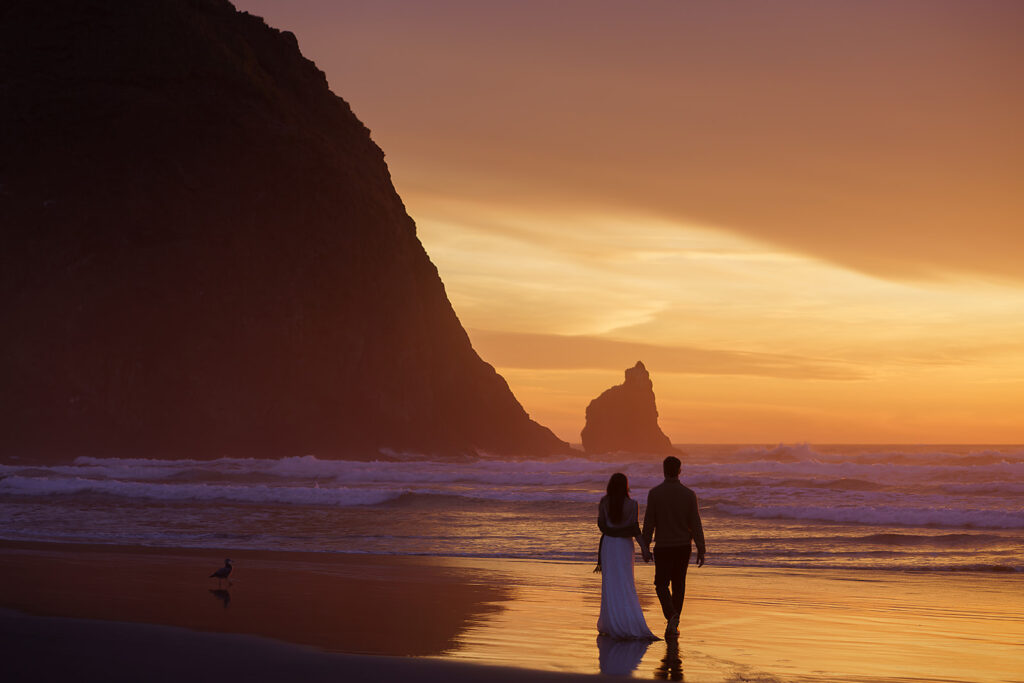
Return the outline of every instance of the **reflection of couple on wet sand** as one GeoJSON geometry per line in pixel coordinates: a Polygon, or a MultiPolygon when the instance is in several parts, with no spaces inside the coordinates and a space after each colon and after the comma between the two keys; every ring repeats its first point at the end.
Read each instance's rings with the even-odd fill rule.
{"type": "Polygon", "coordinates": [[[602,594],[598,629],[601,634],[617,639],[650,640],[658,639],[648,627],[639,603],[634,581],[634,538],[639,545],[645,562],[655,561],[655,587],[667,624],[665,631],[666,640],[678,637],[678,625],[684,599],[686,575],[694,543],[697,547],[697,566],[703,566],[705,557],[705,541],[695,493],[678,481],[682,462],[672,455],[663,461],[665,480],[649,492],[642,530],[639,525],[638,502],[629,497],[628,480],[624,474],[614,473],[609,480],[606,495],[600,500],[598,522],[602,535],[599,552],[598,569],[602,574],[602,594]],[[656,543],[653,554],[650,549],[652,536],[656,543]]]}

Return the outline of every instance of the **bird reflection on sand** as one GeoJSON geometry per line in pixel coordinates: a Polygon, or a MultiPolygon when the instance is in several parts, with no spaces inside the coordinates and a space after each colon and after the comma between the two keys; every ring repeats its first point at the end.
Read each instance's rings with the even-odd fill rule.
{"type": "Polygon", "coordinates": [[[224,589],[209,589],[209,591],[214,597],[222,602],[225,609],[229,607],[231,600],[231,596],[229,591],[224,589]]]}
{"type": "Polygon", "coordinates": [[[666,653],[659,665],[655,670],[654,677],[658,679],[677,681],[683,681],[684,677],[682,665],[682,661],[679,655],[679,646],[678,637],[671,637],[665,639],[666,647],[666,653]]]}
{"type": "Polygon", "coordinates": [[[638,666],[652,641],[646,640],[621,640],[602,635],[597,637],[597,642],[599,654],[599,665],[601,674],[629,676],[638,666]]]}

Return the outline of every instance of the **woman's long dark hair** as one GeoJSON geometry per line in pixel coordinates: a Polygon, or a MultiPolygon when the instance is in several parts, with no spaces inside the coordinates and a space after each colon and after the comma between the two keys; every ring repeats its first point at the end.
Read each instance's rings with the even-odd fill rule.
{"type": "Polygon", "coordinates": [[[615,525],[621,520],[624,501],[628,496],[628,480],[625,474],[619,473],[614,473],[610,478],[607,485],[608,511],[609,520],[615,525]]]}

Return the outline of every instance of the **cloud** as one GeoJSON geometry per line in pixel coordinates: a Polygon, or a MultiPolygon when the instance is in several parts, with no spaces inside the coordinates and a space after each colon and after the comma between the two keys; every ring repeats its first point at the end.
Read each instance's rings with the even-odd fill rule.
{"type": "MultiPolygon", "coordinates": [[[[414,210],[420,197],[463,197],[503,207],[610,209],[620,214],[658,214],[673,222],[713,225],[865,272],[895,279],[937,279],[968,274],[1019,282],[1024,278],[1024,141],[1019,122],[1024,119],[1024,48],[1024,4],[1013,2],[914,1],[891,3],[797,1],[778,3],[626,3],[596,0],[556,2],[476,3],[462,1],[349,3],[330,1],[298,27],[305,52],[327,71],[336,90],[352,102],[386,152],[400,192],[414,210]]],[[[269,0],[249,0],[244,6],[272,12],[269,0]]]]}
{"type": "Polygon", "coordinates": [[[504,332],[474,329],[469,331],[474,346],[484,359],[499,368],[550,370],[575,370],[590,369],[623,370],[641,359],[654,374],[661,373],[708,375],[737,375],[781,378],[846,381],[868,379],[871,374],[865,368],[848,362],[791,355],[679,346],[667,346],[612,340],[589,336],[573,336],[504,332]]]}

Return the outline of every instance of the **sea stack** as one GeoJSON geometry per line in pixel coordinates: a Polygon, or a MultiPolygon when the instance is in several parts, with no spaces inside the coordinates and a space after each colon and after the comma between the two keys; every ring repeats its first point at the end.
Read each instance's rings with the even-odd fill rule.
{"type": "Polygon", "coordinates": [[[0,318],[0,454],[58,458],[81,455],[140,457],[274,456],[373,457],[389,453],[543,455],[572,450],[548,429],[531,420],[500,375],[475,352],[393,186],[382,152],[345,101],[330,92],[324,73],[301,55],[296,37],[219,0],[6,0],[0,13],[0,318]]]}
{"type": "Polygon", "coordinates": [[[679,452],[659,427],[653,384],[648,371],[642,362],[638,361],[635,366],[626,370],[624,383],[610,388],[591,401],[586,410],[586,423],[581,434],[584,450],[589,454],[620,452],[655,454],[670,454],[679,452]]]}

